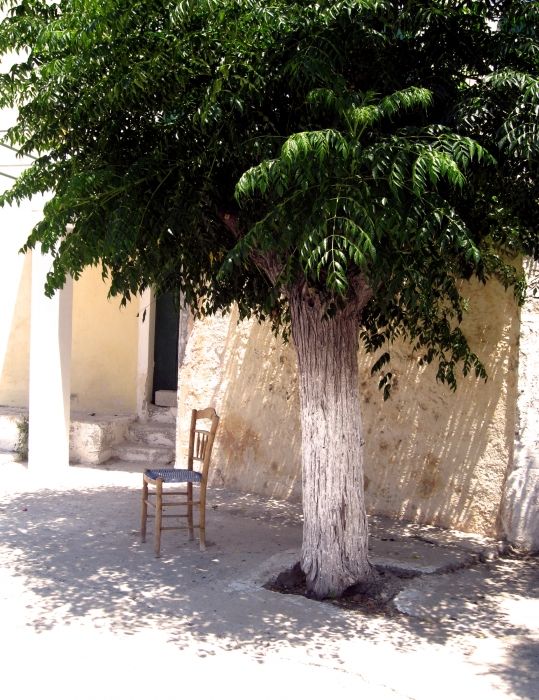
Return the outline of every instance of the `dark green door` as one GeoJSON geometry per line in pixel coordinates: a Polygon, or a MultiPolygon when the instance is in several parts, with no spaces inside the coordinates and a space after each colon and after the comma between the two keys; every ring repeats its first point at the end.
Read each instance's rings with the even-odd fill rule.
{"type": "Polygon", "coordinates": [[[177,390],[178,358],[179,308],[174,302],[173,293],[166,293],[156,298],[156,306],[155,338],[154,349],[154,368],[152,402],[155,397],[155,392],[159,390],[177,390]]]}

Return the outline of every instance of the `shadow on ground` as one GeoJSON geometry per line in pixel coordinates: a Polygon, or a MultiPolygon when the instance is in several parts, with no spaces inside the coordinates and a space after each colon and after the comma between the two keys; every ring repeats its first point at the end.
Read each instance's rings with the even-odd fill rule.
{"type": "Polygon", "coordinates": [[[474,639],[485,637],[502,640],[506,654],[492,671],[505,680],[520,697],[533,697],[539,670],[537,627],[538,561],[499,560],[448,574],[414,578],[406,592],[416,613],[395,618],[371,617],[294,596],[283,596],[252,585],[251,572],[272,556],[294,548],[299,551],[301,535],[300,518],[297,507],[217,490],[209,503],[208,530],[211,545],[204,554],[181,533],[164,533],[162,559],[154,559],[151,542],[141,545],[138,534],[139,490],[134,488],[105,487],[62,491],[44,490],[5,497],[0,501],[0,561],[11,573],[10,586],[0,596],[23,595],[26,607],[26,623],[38,633],[85,618],[93,624],[128,636],[148,628],[160,629],[180,649],[196,641],[199,655],[215,654],[217,649],[245,649],[262,663],[269,648],[308,646],[312,654],[341,663],[337,643],[347,640],[375,645],[390,642],[395,649],[408,654],[413,673],[415,653],[426,645],[456,645],[464,653],[474,654],[474,639]]]}

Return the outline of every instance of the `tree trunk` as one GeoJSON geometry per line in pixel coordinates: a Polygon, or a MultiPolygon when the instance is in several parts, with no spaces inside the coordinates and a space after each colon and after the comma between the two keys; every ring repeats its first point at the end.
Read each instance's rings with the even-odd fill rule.
{"type": "Polygon", "coordinates": [[[316,598],[339,597],[350,585],[372,579],[372,571],[368,558],[368,533],[363,484],[363,440],[360,410],[357,355],[360,312],[368,299],[367,293],[329,318],[324,318],[319,300],[299,286],[289,292],[292,333],[298,356],[302,435],[302,465],[304,521],[301,566],[306,575],[309,594],[316,598]]]}

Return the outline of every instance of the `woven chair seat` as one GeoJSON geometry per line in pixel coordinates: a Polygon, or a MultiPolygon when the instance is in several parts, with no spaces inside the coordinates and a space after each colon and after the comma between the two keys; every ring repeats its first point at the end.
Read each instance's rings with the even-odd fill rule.
{"type": "Polygon", "coordinates": [[[145,476],[146,476],[153,480],[162,479],[164,483],[180,483],[185,482],[200,483],[202,479],[202,474],[196,471],[184,469],[150,469],[145,471],[145,476]]]}

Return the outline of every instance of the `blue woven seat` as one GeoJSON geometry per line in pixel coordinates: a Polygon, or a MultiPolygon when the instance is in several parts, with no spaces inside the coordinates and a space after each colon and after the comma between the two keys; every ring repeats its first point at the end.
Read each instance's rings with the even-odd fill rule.
{"type": "Polygon", "coordinates": [[[164,483],[180,483],[185,482],[200,483],[202,478],[202,474],[196,471],[184,469],[150,469],[145,471],[146,476],[153,480],[162,479],[164,483]]]}

